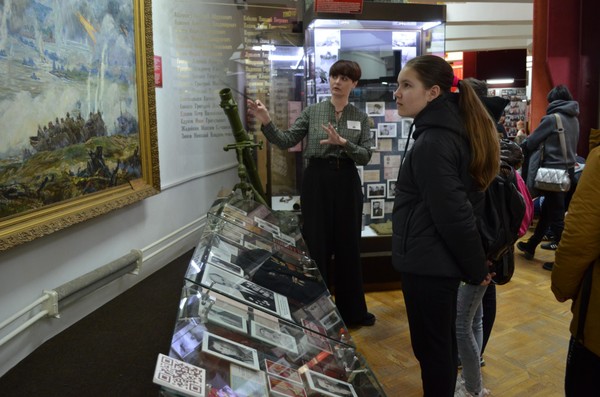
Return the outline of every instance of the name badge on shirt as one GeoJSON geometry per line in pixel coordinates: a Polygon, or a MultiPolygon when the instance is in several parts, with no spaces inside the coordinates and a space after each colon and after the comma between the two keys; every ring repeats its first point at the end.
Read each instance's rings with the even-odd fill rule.
{"type": "Polygon", "coordinates": [[[361,130],[361,125],[360,121],[352,121],[348,120],[347,123],[347,127],[348,129],[357,130],[361,130]]]}

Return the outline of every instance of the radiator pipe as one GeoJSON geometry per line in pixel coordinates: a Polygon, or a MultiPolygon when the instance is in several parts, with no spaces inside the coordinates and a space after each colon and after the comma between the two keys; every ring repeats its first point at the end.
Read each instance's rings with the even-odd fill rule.
{"type": "Polygon", "coordinates": [[[132,250],[130,253],[108,264],[68,282],[54,289],[58,296],[58,300],[61,305],[67,304],[105,285],[129,272],[133,272],[137,270],[142,259],[142,253],[138,250],[132,250]]]}

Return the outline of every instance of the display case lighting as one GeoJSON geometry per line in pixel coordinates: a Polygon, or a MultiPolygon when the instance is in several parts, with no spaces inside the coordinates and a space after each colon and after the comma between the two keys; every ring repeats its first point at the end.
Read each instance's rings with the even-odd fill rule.
{"type": "Polygon", "coordinates": [[[441,24],[443,22],[439,21],[435,21],[433,22],[425,22],[422,26],[422,28],[424,31],[435,27],[441,24]]]}
{"type": "Polygon", "coordinates": [[[267,51],[271,52],[276,50],[276,47],[273,45],[264,44],[260,46],[254,46],[253,45],[252,50],[259,51],[267,51]]]}
{"type": "Polygon", "coordinates": [[[291,61],[296,61],[296,62],[302,59],[302,54],[298,55],[277,55],[273,54],[269,56],[269,60],[274,61],[288,61],[293,62],[291,61]]]}

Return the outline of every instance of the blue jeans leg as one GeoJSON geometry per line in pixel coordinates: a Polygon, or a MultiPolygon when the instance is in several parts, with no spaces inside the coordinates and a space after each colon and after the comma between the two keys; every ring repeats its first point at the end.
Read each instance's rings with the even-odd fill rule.
{"type": "Polygon", "coordinates": [[[479,393],[482,388],[482,381],[480,363],[480,355],[483,337],[482,316],[483,318],[482,302],[487,286],[473,285],[462,283],[458,291],[457,306],[457,318],[456,322],[457,344],[458,350],[462,365],[462,375],[465,382],[465,386],[466,390],[472,393],[479,393]]]}

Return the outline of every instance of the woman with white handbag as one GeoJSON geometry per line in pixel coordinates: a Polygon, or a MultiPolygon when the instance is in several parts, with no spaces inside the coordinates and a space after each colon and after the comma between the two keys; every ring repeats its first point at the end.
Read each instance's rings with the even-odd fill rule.
{"type": "MultiPolygon", "coordinates": [[[[523,254],[525,258],[530,260],[534,257],[536,248],[540,243],[549,227],[557,245],[560,240],[564,226],[565,200],[569,189],[569,185],[573,185],[577,146],[579,137],[579,123],[577,118],[579,114],[579,104],[573,98],[567,87],[559,84],[548,93],[547,98],[549,104],[545,115],[538,126],[522,144],[523,150],[533,163],[534,152],[539,151],[540,160],[539,165],[539,171],[530,166],[526,177],[528,182],[537,179],[535,184],[537,193],[532,191],[533,195],[543,195],[544,199],[538,221],[534,232],[527,242],[518,242],[517,247],[523,254]],[[555,187],[541,180],[545,177],[551,178],[559,176],[561,171],[566,171],[569,177],[562,187],[555,187]],[[548,173],[553,174],[548,177],[548,173]]],[[[546,270],[552,270],[552,262],[548,262],[543,265],[546,270]]]]}

